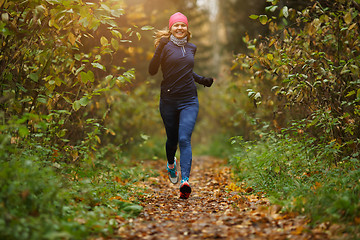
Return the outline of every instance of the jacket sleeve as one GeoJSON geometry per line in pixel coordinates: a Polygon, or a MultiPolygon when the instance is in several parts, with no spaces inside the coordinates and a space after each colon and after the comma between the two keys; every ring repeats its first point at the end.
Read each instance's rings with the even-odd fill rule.
{"type": "Polygon", "coordinates": [[[204,83],[204,79],[205,77],[199,75],[194,72],[193,71],[193,75],[195,82],[196,82],[200,84],[203,84],[204,83]]]}
{"type": "Polygon", "coordinates": [[[150,75],[155,75],[158,71],[161,61],[161,54],[163,49],[165,45],[160,44],[156,49],[153,57],[150,62],[149,66],[148,71],[150,75]]]}
{"type": "Polygon", "coordinates": [[[214,78],[210,78],[204,77],[199,75],[194,72],[193,73],[193,77],[195,81],[196,82],[205,86],[206,87],[211,87],[211,84],[212,86],[214,80],[212,79],[214,78]]]}

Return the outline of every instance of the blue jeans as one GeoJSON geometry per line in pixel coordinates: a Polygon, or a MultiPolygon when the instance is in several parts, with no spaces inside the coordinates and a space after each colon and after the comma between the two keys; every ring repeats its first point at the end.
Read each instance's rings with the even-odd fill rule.
{"type": "Polygon", "coordinates": [[[174,100],[160,99],[160,113],[163,120],[166,132],[167,137],[166,146],[166,151],[167,159],[169,164],[173,164],[176,151],[177,151],[177,145],[179,145],[180,151],[180,163],[182,179],[189,178],[192,163],[192,159],[191,136],[194,129],[199,109],[199,103],[197,97],[192,97],[191,99],[178,101],[174,100]]]}

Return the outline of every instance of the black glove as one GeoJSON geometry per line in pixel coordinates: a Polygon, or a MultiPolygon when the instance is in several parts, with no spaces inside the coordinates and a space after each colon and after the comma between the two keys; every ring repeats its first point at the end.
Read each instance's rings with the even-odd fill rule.
{"type": "Polygon", "coordinates": [[[212,79],[214,78],[204,78],[203,81],[203,85],[207,87],[211,87],[211,85],[212,85],[214,80],[212,79]]]}

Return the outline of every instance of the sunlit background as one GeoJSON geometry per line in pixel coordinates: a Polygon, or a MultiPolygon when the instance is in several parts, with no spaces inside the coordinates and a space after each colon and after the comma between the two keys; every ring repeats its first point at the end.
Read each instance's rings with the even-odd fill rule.
{"type": "MultiPolygon", "coordinates": [[[[15,84],[9,82],[9,91],[5,91],[10,100],[5,112],[5,118],[10,117],[14,111],[21,116],[25,113],[54,114],[53,119],[61,118],[68,114],[64,121],[50,123],[56,133],[58,127],[62,129],[60,135],[48,141],[52,143],[57,142],[56,150],[64,150],[72,156],[71,148],[79,143],[90,146],[94,144],[107,147],[109,151],[133,153],[142,158],[164,158],[165,134],[158,108],[162,75],[160,71],[154,78],[148,74],[148,66],[154,52],[154,31],[167,27],[169,17],[178,10],[187,16],[192,37],[191,41],[197,46],[194,71],[200,75],[216,78],[211,89],[198,85],[200,108],[197,124],[193,134],[194,152],[198,154],[223,155],[230,138],[234,136],[241,136],[249,140],[253,138],[254,123],[260,118],[262,122],[273,122],[277,124],[285,118],[274,120],[270,98],[261,110],[257,110],[253,101],[248,98],[248,89],[262,87],[250,81],[251,74],[242,67],[236,67],[238,56],[249,53],[249,41],[254,38],[262,39],[269,34],[269,27],[259,21],[250,17],[265,14],[277,16],[283,7],[299,9],[310,3],[306,1],[280,0],[231,0],[225,1],[213,0],[209,1],[199,0],[106,0],[63,1],[50,0],[42,2],[29,1],[29,6],[19,1],[0,2],[9,10],[1,15],[3,23],[1,31],[5,37],[12,36],[13,47],[7,48],[3,43],[5,51],[2,60],[7,68],[4,74],[7,80],[22,79],[15,84]],[[12,16],[10,11],[22,13],[22,8],[27,9],[22,15],[16,30],[12,30],[13,25],[5,26],[12,16]],[[9,56],[19,56],[19,49],[27,48],[23,62],[13,62],[9,56]],[[35,40],[31,37],[34,32],[40,37],[35,40]],[[13,70],[20,68],[20,72],[13,70]]],[[[32,124],[30,130],[23,128],[25,135],[40,129],[37,122],[42,120],[25,119],[32,124]]],[[[273,26],[275,21],[286,26],[288,20],[274,17],[273,26]]],[[[72,158],[79,158],[76,154],[72,158]]]]}
{"type": "MultiPolygon", "coordinates": [[[[253,1],[219,1],[215,0],[205,1],[184,0],[186,1],[139,0],[137,1],[125,1],[126,20],[132,24],[153,26],[154,30],[165,28],[168,24],[168,20],[171,15],[179,10],[189,18],[189,28],[192,33],[192,42],[198,46],[194,71],[198,74],[216,79],[215,83],[210,89],[199,86],[200,111],[197,124],[193,134],[194,150],[202,154],[206,154],[214,150],[214,141],[227,142],[232,135],[250,135],[248,126],[241,113],[236,113],[240,107],[253,106],[245,96],[245,89],[239,89],[239,93],[231,93],[231,85],[240,83],[234,80],[234,75],[231,71],[234,55],[240,52],[246,52],[247,48],[243,38],[247,36],[254,37],[265,32],[265,28],[260,23],[249,18],[249,14],[262,14],[267,3],[261,0],[253,1]]],[[[157,104],[159,96],[159,88],[162,77],[160,72],[154,77],[150,77],[147,71],[148,64],[154,51],[153,42],[153,31],[144,32],[140,42],[134,42],[137,52],[132,52],[132,62],[126,63],[136,68],[136,80],[129,86],[131,90],[129,94],[130,98],[143,87],[142,97],[146,94],[146,102],[152,106],[145,109],[149,113],[145,115],[152,123],[150,128],[146,125],[142,125],[142,133],[149,137],[146,143],[150,144],[153,138],[157,141],[163,141],[164,132],[161,120],[157,110],[157,104]]],[[[114,106],[114,112],[118,111],[114,106]]],[[[245,79],[246,75],[240,77],[245,79]]],[[[239,78],[238,74],[235,78],[239,78]]]]}

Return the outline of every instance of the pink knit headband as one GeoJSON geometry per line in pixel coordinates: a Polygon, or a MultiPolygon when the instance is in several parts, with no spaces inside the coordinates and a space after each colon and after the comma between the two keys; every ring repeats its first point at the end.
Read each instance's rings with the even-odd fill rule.
{"type": "Polygon", "coordinates": [[[170,17],[169,22],[169,29],[171,29],[172,25],[177,22],[182,22],[186,24],[188,27],[188,22],[187,17],[183,14],[179,12],[178,12],[174,14],[170,17]]]}

